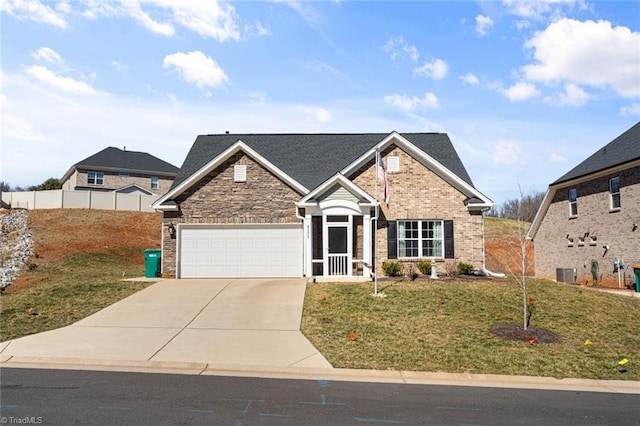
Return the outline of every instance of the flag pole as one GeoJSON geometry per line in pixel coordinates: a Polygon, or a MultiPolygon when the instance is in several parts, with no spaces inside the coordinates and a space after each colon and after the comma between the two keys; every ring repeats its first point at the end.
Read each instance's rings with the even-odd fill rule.
{"type": "Polygon", "coordinates": [[[374,167],[375,173],[375,197],[376,205],[375,203],[376,212],[375,210],[374,231],[374,250],[373,254],[374,260],[373,268],[374,274],[374,296],[378,295],[378,285],[377,262],[378,261],[377,254],[378,243],[377,240],[377,229],[379,214],[378,187],[379,173],[378,174],[379,160],[379,152],[376,146],[375,157],[375,163],[374,167]]]}

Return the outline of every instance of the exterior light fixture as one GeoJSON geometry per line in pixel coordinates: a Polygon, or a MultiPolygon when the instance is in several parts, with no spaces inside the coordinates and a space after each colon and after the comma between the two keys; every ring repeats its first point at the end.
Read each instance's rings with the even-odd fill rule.
{"type": "Polygon", "coordinates": [[[176,229],[173,223],[169,223],[168,225],[168,229],[169,235],[172,239],[175,239],[176,237],[176,229]]]}

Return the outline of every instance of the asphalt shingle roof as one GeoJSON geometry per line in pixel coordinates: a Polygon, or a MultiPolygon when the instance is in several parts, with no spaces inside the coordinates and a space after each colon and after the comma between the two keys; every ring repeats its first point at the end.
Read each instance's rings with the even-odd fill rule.
{"type": "MultiPolygon", "coordinates": [[[[201,135],[197,137],[173,183],[173,187],[177,186],[235,143],[240,140],[308,189],[313,189],[358,158],[389,135],[381,133],[370,133],[366,134],[235,134],[201,135]]],[[[436,160],[472,187],[473,183],[447,135],[439,133],[401,133],[402,136],[436,160]]]]}
{"type": "Polygon", "coordinates": [[[587,175],[627,163],[634,160],[640,159],[640,121],[632,127],[599,150],[554,182],[551,185],[555,185],[569,180],[587,175]]]}
{"type": "Polygon", "coordinates": [[[110,169],[124,170],[174,175],[180,170],[175,166],[150,154],[144,152],[128,151],[113,147],[109,147],[75,164],[74,167],[79,168],[110,169]]]}

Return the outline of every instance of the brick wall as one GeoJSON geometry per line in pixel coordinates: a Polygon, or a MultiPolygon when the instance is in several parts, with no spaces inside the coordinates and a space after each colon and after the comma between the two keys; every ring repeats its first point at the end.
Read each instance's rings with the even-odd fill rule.
{"type": "MultiPolygon", "coordinates": [[[[598,262],[603,286],[618,287],[618,277],[614,270],[615,257],[622,258],[627,265],[640,264],[640,166],[619,173],[610,175],[573,186],[558,189],[535,237],[535,267],[537,276],[550,279],[556,279],[556,268],[576,268],[578,273],[578,282],[593,284],[591,269],[592,259],[598,262]],[[609,179],[617,176],[621,178],[621,208],[615,211],[610,209],[609,179]],[[578,215],[571,218],[567,191],[572,188],[577,189],[578,215]],[[574,240],[572,246],[567,238],[567,235],[574,240]],[[610,249],[605,252],[603,245],[608,245],[610,249]],[[582,243],[579,238],[588,233],[582,243]],[[634,231],[633,223],[639,225],[634,231]]],[[[625,271],[626,281],[633,280],[633,268],[629,268],[625,271]]]]}
{"type": "Polygon", "coordinates": [[[176,240],[169,237],[167,225],[171,223],[177,224],[182,223],[223,224],[297,223],[301,222],[296,216],[296,203],[302,196],[270,172],[244,154],[238,152],[174,200],[180,205],[180,212],[165,212],[163,222],[164,243],[163,248],[163,277],[176,277],[176,240]],[[246,182],[234,182],[234,166],[235,165],[246,165],[246,182]]]}
{"type": "MultiPolygon", "coordinates": [[[[471,263],[478,268],[483,266],[484,249],[483,244],[483,219],[481,213],[469,212],[464,204],[466,196],[401,149],[395,146],[391,146],[381,154],[385,157],[398,155],[400,162],[400,173],[388,173],[390,193],[390,204],[388,208],[383,204],[377,235],[376,253],[378,261],[378,272],[382,273],[380,266],[387,257],[387,234],[386,221],[402,219],[431,219],[454,220],[454,248],[456,261],[471,263]]],[[[355,183],[370,194],[375,195],[375,182],[376,170],[375,163],[373,160],[367,164],[352,178],[355,183]]],[[[443,272],[444,259],[438,259],[438,269],[443,272]]],[[[379,199],[382,199],[380,186],[378,190],[379,199]]]]}
{"type": "Polygon", "coordinates": [[[155,194],[164,194],[169,191],[173,181],[173,177],[166,177],[158,176],[159,180],[157,189],[151,189],[151,176],[131,173],[127,176],[121,176],[116,172],[104,172],[104,178],[103,185],[88,184],[88,170],[77,170],[71,178],[75,178],[75,182],[74,186],[87,187],[98,189],[112,190],[133,184],[136,184],[145,189],[150,191],[155,194]]]}

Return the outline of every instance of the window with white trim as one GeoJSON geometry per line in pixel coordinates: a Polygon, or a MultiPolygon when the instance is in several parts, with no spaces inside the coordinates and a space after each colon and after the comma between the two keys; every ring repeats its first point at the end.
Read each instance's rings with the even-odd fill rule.
{"type": "Polygon", "coordinates": [[[614,177],[609,180],[609,190],[611,198],[611,209],[617,209],[621,208],[620,189],[620,177],[614,177]]]}
{"type": "Polygon", "coordinates": [[[246,180],[246,165],[234,165],[234,181],[237,182],[245,182],[246,180]]]}
{"type": "Polygon", "coordinates": [[[151,189],[158,189],[159,187],[159,178],[154,176],[155,177],[151,177],[151,189]]]}
{"type": "Polygon", "coordinates": [[[443,220],[425,220],[423,221],[398,221],[398,256],[402,258],[418,258],[431,257],[440,258],[444,257],[444,245],[443,220]]]}
{"type": "Polygon", "coordinates": [[[570,213],[570,216],[577,216],[578,212],[577,199],[577,189],[574,188],[569,190],[570,213]]]}
{"type": "Polygon", "coordinates": [[[399,156],[388,156],[387,159],[387,171],[390,173],[396,173],[400,172],[400,160],[399,156]]]}
{"type": "Polygon", "coordinates": [[[104,173],[102,172],[89,171],[88,174],[88,184],[93,185],[103,185],[104,183],[104,173]]]}

